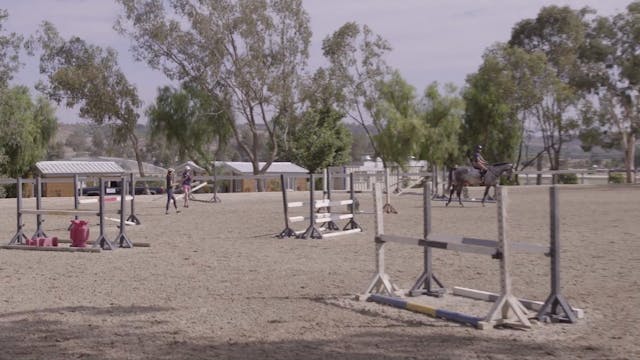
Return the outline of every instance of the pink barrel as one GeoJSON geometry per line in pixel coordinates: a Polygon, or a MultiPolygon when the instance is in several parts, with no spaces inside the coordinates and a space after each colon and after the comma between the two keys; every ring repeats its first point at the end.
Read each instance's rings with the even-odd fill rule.
{"type": "Polygon", "coordinates": [[[88,222],[84,220],[71,220],[72,225],[70,231],[70,238],[72,242],[71,247],[86,247],[86,243],[89,237],[89,231],[88,222]]]}

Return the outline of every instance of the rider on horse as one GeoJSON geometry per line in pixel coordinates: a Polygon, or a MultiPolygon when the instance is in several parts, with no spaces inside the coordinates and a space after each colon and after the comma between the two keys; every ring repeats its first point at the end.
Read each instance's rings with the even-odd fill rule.
{"type": "Polygon", "coordinates": [[[473,154],[471,161],[472,166],[480,171],[481,181],[481,183],[484,183],[484,177],[486,173],[487,169],[488,162],[484,159],[481,153],[483,148],[482,149],[482,145],[477,145],[473,154]]]}

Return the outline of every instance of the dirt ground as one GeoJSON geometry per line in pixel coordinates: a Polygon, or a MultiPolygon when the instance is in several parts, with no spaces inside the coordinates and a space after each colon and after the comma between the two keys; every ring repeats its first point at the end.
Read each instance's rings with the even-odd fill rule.
{"type": "MultiPolygon", "coordinates": [[[[282,199],[279,193],[221,194],[222,203],[193,202],[179,214],[164,215],[164,197],[142,196],[137,198],[137,213],[144,224],[126,229],[131,240],[151,243],[151,247],[87,253],[0,250],[0,359],[446,359],[640,359],[640,187],[560,187],[563,294],[574,307],[584,309],[586,317],[577,324],[535,324],[531,330],[496,329],[480,330],[377,304],[354,301],[355,295],[364,291],[375,271],[371,194],[358,194],[363,212],[357,219],[366,232],[320,240],[280,239],[273,237],[283,229],[282,199]]],[[[513,241],[547,244],[549,216],[547,187],[509,188],[507,235],[513,241]]],[[[490,291],[499,291],[498,262],[485,256],[434,250],[435,271],[447,287],[461,286],[490,291]]],[[[496,204],[467,203],[464,208],[434,202],[433,233],[448,233],[491,239],[496,239],[496,204]]],[[[549,259],[539,255],[515,254],[512,258],[514,294],[543,301],[549,291],[549,259]]],[[[400,214],[384,216],[385,233],[420,237],[422,230],[422,194],[414,193],[391,197],[400,214]]],[[[389,243],[385,252],[389,277],[402,288],[409,288],[422,269],[422,248],[389,243]]],[[[441,299],[419,299],[444,308],[483,315],[489,304],[448,295],[441,299]]],[[[0,240],[8,242],[16,230],[15,199],[1,199],[0,240]]],[[[48,216],[45,223],[46,233],[68,239],[68,216],[48,216]]],[[[70,209],[73,200],[69,198],[46,198],[43,208],[70,209]]],[[[35,216],[25,216],[27,234],[34,232],[35,216]]],[[[290,193],[289,200],[307,200],[307,193],[290,193]]],[[[112,222],[107,227],[109,238],[115,237],[117,230],[112,222]]],[[[92,239],[97,235],[96,219],[90,219],[92,239]]],[[[33,209],[35,200],[27,199],[24,207],[33,209]]]]}

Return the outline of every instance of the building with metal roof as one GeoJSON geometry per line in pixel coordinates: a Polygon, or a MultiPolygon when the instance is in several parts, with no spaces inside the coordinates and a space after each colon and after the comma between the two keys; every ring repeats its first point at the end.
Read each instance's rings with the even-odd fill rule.
{"type": "Polygon", "coordinates": [[[120,176],[125,173],[124,169],[114,162],[110,161],[42,161],[36,163],[36,169],[39,176],[50,178],[69,178],[69,182],[52,182],[43,184],[43,195],[48,197],[57,196],[74,196],[74,187],[73,178],[75,174],[81,177],[120,176]]]}
{"type": "Polygon", "coordinates": [[[41,176],[47,176],[64,177],[76,175],[109,176],[118,176],[124,174],[125,170],[113,161],[41,161],[36,163],[36,169],[41,176]]]}
{"type": "MultiPolygon", "coordinates": [[[[266,170],[265,174],[286,174],[291,180],[285,185],[291,190],[306,190],[308,186],[307,176],[308,170],[293,163],[289,162],[273,162],[270,167],[266,170]]],[[[216,173],[224,175],[236,175],[240,176],[253,175],[252,162],[215,161],[216,173]]],[[[229,181],[221,181],[221,189],[225,192],[252,192],[257,191],[257,180],[253,179],[240,179],[229,181]]],[[[280,191],[281,187],[279,178],[274,178],[265,180],[265,189],[268,191],[280,191]]],[[[266,162],[259,162],[260,167],[264,166],[266,162]]]]}

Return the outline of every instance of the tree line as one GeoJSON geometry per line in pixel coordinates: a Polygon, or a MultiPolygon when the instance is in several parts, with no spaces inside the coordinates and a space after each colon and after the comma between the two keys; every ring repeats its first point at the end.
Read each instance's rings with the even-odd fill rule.
{"type": "Polygon", "coordinates": [[[210,1],[170,0],[116,0],[122,12],[113,27],[131,42],[134,58],[161,72],[175,84],[160,88],[153,104],[145,107],[121,68],[115,50],[91,44],[76,35],[64,39],[53,24],[45,21],[29,38],[7,31],[1,26],[9,14],[0,11],[0,173],[10,176],[24,175],[35,162],[57,152],[51,141],[57,130],[53,104],[79,109],[77,115],[108,131],[100,140],[131,149],[143,175],[142,161],[151,159],[161,166],[190,158],[208,167],[214,160],[229,157],[230,148],[243,160],[251,162],[255,175],[265,172],[274,160],[290,160],[312,171],[352,161],[354,143],[364,146],[386,166],[393,164],[405,165],[410,158],[427,160],[435,166],[464,164],[470,150],[477,144],[484,144],[486,158],[514,163],[520,171],[544,156],[552,169],[560,169],[560,157],[568,142],[578,138],[586,152],[595,146],[622,149],[629,182],[634,164],[639,119],[640,47],[640,2],[631,2],[623,12],[610,16],[600,16],[593,9],[552,6],[543,7],[535,17],[514,24],[509,42],[492,44],[485,52],[478,70],[468,76],[461,90],[450,84],[430,83],[420,94],[386,60],[393,46],[366,25],[348,22],[323,39],[322,50],[327,66],[309,69],[310,19],[299,0],[210,1]],[[19,53],[22,48],[39,59],[41,80],[36,87],[40,95],[33,101],[26,86],[9,86],[12,76],[20,67],[19,53]],[[531,157],[525,150],[532,137],[542,137],[543,148],[531,157]],[[148,118],[147,131],[141,132],[140,117],[148,118]],[[359,126],[358,137],[350,128],[359,126]]]}

